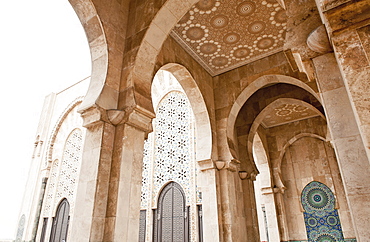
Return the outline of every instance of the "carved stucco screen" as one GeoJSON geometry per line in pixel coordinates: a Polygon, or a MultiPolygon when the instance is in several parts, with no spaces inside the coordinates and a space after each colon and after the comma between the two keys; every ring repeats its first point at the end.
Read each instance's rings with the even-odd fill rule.
{"type": "MultiPolygon", "coordinates": [[[[45,202],[43,206],[43,217],[48,218],[51,222],[51,218],[57,215],[57,207],[64,198],[68,200],[68,215],[71,216],[74,212],[74,208],[78,177],[82,156],[82,148],[83,142],[82,131],[79,129],[75,129],[71,131],[66,140],[62,156],[61,162],[58,160],[54,160],[51,169],[46,193],[45,202]]],[[[50,233],[45,232],[51,230],[51,225],[47,223],[48,219],[43,226],[43,236],[50,233]]]]}
{"type": "MultiPolygon", "coordinates": [[[[153,122],[154,132],[150,134],[144,146],[143,170],[141,204],[141,209],[148,211],[146,214],[146,231],[152,231],[149,226],[153,226],[153,215],[150,211],[159,207],[159,195],[164,189],[169,182],[174,182],[183,190],[185,207],[190,207],[189,216],[189,233],[191,238],[196,238],[197,229],[196,224],[197,217],[196,212],[196,205],[201,203],[196,187],[196,177],[197,169],[194,161],[195,159],[194,148],[195,144],[194,129],[194,119],[190,104],[185,94],[179,91],[172,91],[163,97],[158,106],[156,113],[156,118],[153,122]]],[[[146,234],[146,241],[151,241],[150,234],[146,234]]],[[[141,234],[140,238],[144,238],[141,234]]]]}

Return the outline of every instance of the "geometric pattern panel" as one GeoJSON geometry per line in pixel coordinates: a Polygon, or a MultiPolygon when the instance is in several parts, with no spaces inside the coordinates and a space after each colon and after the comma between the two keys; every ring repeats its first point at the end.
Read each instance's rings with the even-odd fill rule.
{"type": "Polygon", "coordinates": [[[280,51],[283,47],[287,16],[285,11],[276,0],[263,0],[259,1],[245,0],[202,0],[193,6],[178,23],[172,31],[171,34],[177,42],[205,68],[210,74],[214,76],[253,61],[260,58],[280,51]]]}
{"type": "MultiPolygon", "coordinates": [[[[202,203],[201,192],[197,190],[196,180],[197,168],[195,162],[195,136],[194,115],[189,101],[187,97],[182,91],[176,90],[172,90],[163,97],[156,108],[156,117],[153,121],[153,133],[148,134],[148,139],[144,142],[143,161],[141,196],[141,209],[149,211],[158,206],[158,197],[161,190],[170,182],[175,182],[179,184],[184,191],[185,205],[190,205],[188,219],[190,227],[187,237],[196,238],[197,234],[197,225],[196,204],[202,203]]],[[[151,226],[157,226],[157,221],[155,218],[151,219],[151,213],[146,213],[148,223],[146,231],[152,231],[151,226]]],[[[158,239],[154,229],[153,237],[155,242],[158,239]]],[[[146,241],[150,241],[149,233],[147,232],[146,241]]],[[[172,222],[177,220],[170,219],[172,222]]]]}
{"type": "Polygon", "coordinates": [[[186,95],[180,92],[169,92],[159,104],[154,122],[155,137],[154,148],[154,187],[152,195],[153,200],[157,196],[160,189],[169,181],[174,181],[180,184],[184,189],[186,195],[187,203],[190,203],[190,198],[194,193],[189,190],[194,190],[195,186],[194,181],[193,158],[193,146],[194,138],[193,131],[191,127],[192,119],[192,110],[186,95]]]}
{"type": "Polygon", "coordinates": [[[44,216],[54,216],[50,214],[60,201],[63,198],[67,198],[71,203],[71,214],[73,214],[74,203],[77,186],[78,177],[82,156],[82,131],[79,129],[74,129],[70,134],[66,140],[63,153],[62,160],[59,165],[58,159],[54,161],[50,172],[50,176],[47,191],[45,208],[44,209],[44,216]]]}
{"type": "Polygon", "coordinates": [[[141,208],[144,209],[148,208],[149,204],[150,190],[151,175],[150,177],[151,172],[152,156],[152,154],[153,136],[151,132],[148,136],[148,139],[144,140],[143,158],[142,177],[141,198],[141,208]]]}
{"type": "Polygon", "coordinates": [[[301,200],[304,210],[304,218],[306,227],[307,235],[309,241],[325,242],[329,242],[344,241],[343,236],[341,225],[337,210],[335,208],[335,199],[334,195],[330,189],[324,184],[319,182],[313,181],[308,184],[302,191],[301,200]]]}

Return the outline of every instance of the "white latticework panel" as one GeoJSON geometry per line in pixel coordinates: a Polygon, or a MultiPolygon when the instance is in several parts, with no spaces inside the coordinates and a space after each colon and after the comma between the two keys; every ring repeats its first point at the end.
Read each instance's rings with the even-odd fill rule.
{"type": "MultiPolygon", "coordinates": [[[[149,137],[144,146],[143,171],[141,198],[141,209],[145,209],[148,211],[157,206],[158,195],[160,191],[168,182],[173,181],[181,185],[184,191],[187,205],[190,206],[190,234],[191,238],[196,238],[196,203],[200,201],[197,199],[196,178],[195,154],[194,117],[188,98],[183,92],[177,91],[173,91],[165,95],[163,99],[159,102],[156,114],[156,118],[153,122],[153,127],[154,131],[149,137]]],[[[152,218],[151,213],[147,213],[147,227],[146,231],[151,231],[150,229],[152,218]]],[[[147,233],[146,240],[151,241],[150,237],[147,233]]]]}
{"type": "Polygon", "coordinates": [[[70,202],[71,208],[70,213],[73,214],[74,202],[75,195],[76,191],[76,184],[78,180],[79,169],[81,161],[82,151],[82,132],[78,129],[74,129],[68,137],[66,141],[61,162],[57,160],[53,163],[47,188],[46,203],[44,207],[44,216],[53,216],[52,213],[62,198],[66,198],[70,202]]]}

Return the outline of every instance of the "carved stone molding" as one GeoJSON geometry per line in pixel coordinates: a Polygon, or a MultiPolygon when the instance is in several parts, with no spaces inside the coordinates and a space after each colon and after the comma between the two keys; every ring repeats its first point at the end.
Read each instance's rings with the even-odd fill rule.
{"type": "Polygon", "coordinates": [[[115,109],[105,110],[95,105],[95,106],[83,111],[81,115],[84,121],[83,126],[87,128],[90,128],[97,124],[101,122],[105,122],[111,124],[115,126],[122,124],[127,124],[143,131],[147,134],[152,132],[152,126],[151,122],[155,115],[144,109],[137,106],[135,107],[131,107],[126,110],[121,110],[115,109]]]}
{"type": "Polygon", "coordinates": [[[216,168],[216,166],[213,160],[211,159],[208,159],[204,160],[198,161],[198,166],[199,164],[200,171],[204,171],[214,169],[216,168]]]}
{"type": "Polygon", "coordinates": [[[81,115],[83,119],[83,127],[88,128],[90,128],[100,123],[101,122],[105,122],[109,123],[109,121],[106,115],[106,114],[105,110],[95,105],[96,106],[94,106],[82,111],[81,114],[81,115]]]}
{"type": "Polygon", "coordinates": [[[231,160],[226,162],[225,169],[229,170],[230,171],[235,172],[239,170],[240,165],[240,161],[235,159],[233,159],[231,160]]]}
{"type": "Polygon", "coordinates": [[[121,123],[125,116],[125,112],[121,110],[111,109],[113,110],[108,110],[106,111],[108,119],[110,123],[116,126],[117,125],[120,123],[121,123]]]}
{"type": "Polygon", "coordinates": [[[130,112],[126,112],[126,114],[123,119],[124,123],[125,123],[141,130],[145,132],[146,136],[151,132],[153,131],[152,124],[152,120],[154,117],[154,115],[150,115],[149,117],[147,112],[143,112],[143,110],[138,107],[135,108],[129,111],[132,111],[130,112]]]}
{"type": "Polygon", "coordinates": [[[272,187],[262,187],[261,190],[262,195],[266,195],[275,193],[274,190],[274,188],[272,187]]]}

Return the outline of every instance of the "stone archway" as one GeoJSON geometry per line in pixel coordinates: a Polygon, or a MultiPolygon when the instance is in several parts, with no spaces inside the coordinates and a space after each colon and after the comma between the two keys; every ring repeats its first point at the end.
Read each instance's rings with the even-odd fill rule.
{"type": "Polygon", "coordinates": [[[258,78],[245,88],[239,95],[235,101],[229,113],[228,117],[226,130],[228,143],[231,154],[235,154],[237,153],[235,149],[236,145],[235,140],[236,136],[234,128],[236,120],[240,111],[243,106],[252,95],[262,88],[268,85],[276,84],[281,83],[290,84],[297,87],[301,88],[309,93],[313,96],[319,101],[321,102],[319,95],[310,87],[308,85],[297,79],[292,77],[281,75],[266,75],[258,78]]]}
{"type": "Polygon", "coordinates": [[[298,99],[290,98],[279,98],[271,103],[260,112],[254,120],[249,133],[248,138],[248,143],[247,145],[248,153],[250,156],[250,160],[253,160],[252,154],[253,140],[257,132],[258,127],[260,126],[267,114],[276,108],[282,105],[282,104],[286,104],[288,103],[294,105],[296,105],[312,110],[325,120],[326,120],[324,115],[318,110],[310,104],[298,99]]]}

